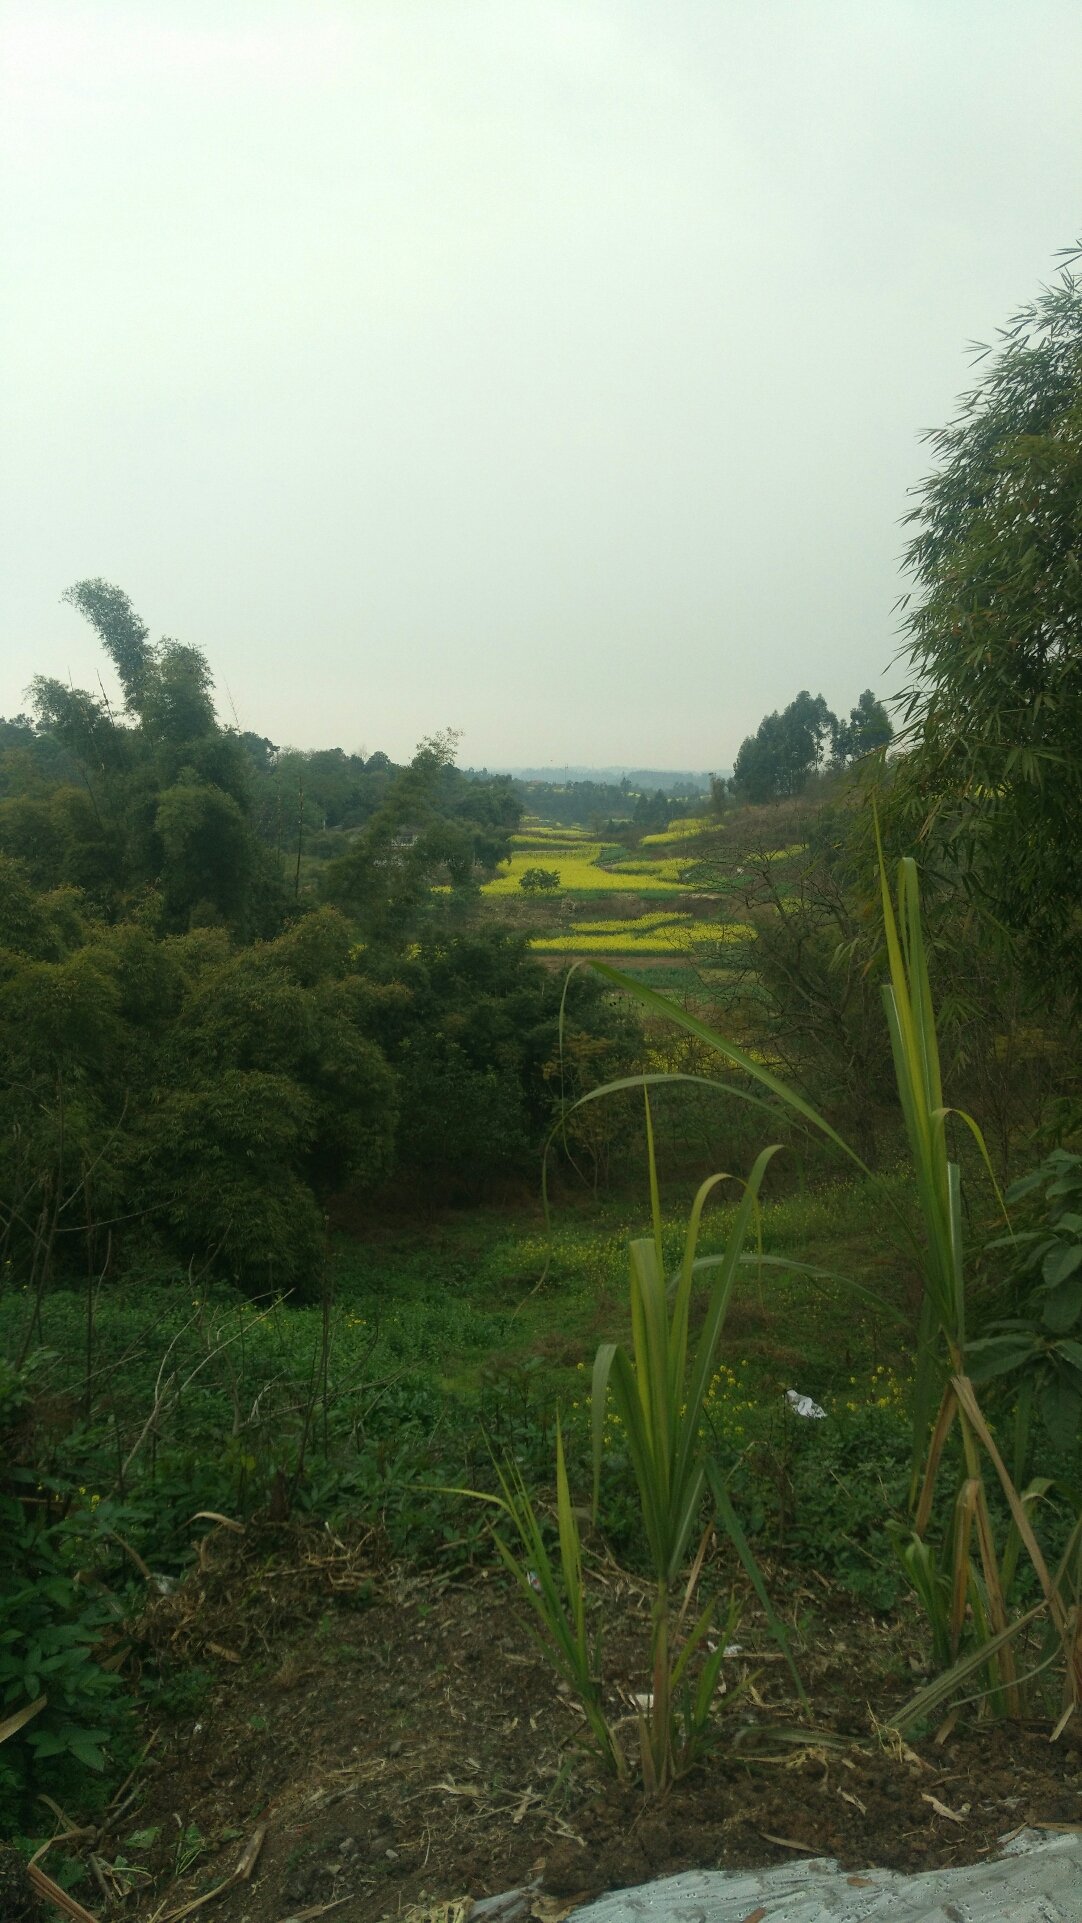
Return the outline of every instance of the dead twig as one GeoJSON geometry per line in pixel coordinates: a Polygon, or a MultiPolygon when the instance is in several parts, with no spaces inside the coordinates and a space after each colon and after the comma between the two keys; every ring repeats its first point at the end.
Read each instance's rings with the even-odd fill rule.
{"type": "Polygon", "coordinates": [[[43,1693],[37,1699],[15,1711],[0,1723],[0,1745],[36,1716],[47,1704],[47,1697],[43,1693]]]}
{"type": "Polygon", "coordinates": [[[99,1919],[65,1891],[37,1865],[36,1861],[32,1861],[28,1868],[28,1879],[36,1895],[62,1911],[78,1923],[99,1923],[99,1919]]]}
{"type": "Polygon", "coordinates": [[[167,1913],[159,1919],[159,1923],[178,1923],[218,1898],[241,1882],[250,1880],[264,1843],[268,1828],[267,1824],[260,1824],[253,1833],[245,1847],[233,1871],[219,1884],[203,1895],[167,1913]]]}

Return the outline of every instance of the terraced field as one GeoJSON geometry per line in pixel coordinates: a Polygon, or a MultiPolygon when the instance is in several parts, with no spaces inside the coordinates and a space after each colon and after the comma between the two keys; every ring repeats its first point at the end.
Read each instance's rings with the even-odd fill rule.
{"type": "Polygon", "coordinates": [[[545,840],[535,836],[513,838],[514,848],[510,863],[484,889],[485,894],[519,896],[521,876],[531,868],[542,867],[559,873],[561,895],[589,896],[615,892],[641,894],[670,894],[681,891],[676,872],[667,872],[672,864],[661,861],[642,862],[627,870],[617,864],[601,866],[606,846],[597,840],[577,839],[571,842],[562,833],[559,839],[545,840]]]}
{"type": "Polygon", "coordinates": [[[514,838],[511,860],[483,890],[505,912],[513,899],[519,904],[518,920],[528,929],[534,952],[560,963],[574,958],[603,957],[626,967],[657,969],[657,985],[679,990],[686,980],[734,959],[735,953],[754,937],[748,922],[723,915],[723,896],[700,887],[695,877],[702,866],[701,839],[709,821],[680,819],[662,834],[649,835],[633,853],[581,830],[549,829],[528,821],[514,838]],[[548,893],[531,895],[521,888],[522,875],[539,868],[558,876],[558,886],[548,893]]]}
{"type": "Polygon", "coordinates": [[[646,916],[620,921],[594,921],[579,923],[572,932],[550,936],[540,935],[532,938],[531,946],[540,954],[616,954],[634,957],[683,955],[751,939],[753,931],[748,924],[699,921],[684,914],[666,919],[646,916]]]}

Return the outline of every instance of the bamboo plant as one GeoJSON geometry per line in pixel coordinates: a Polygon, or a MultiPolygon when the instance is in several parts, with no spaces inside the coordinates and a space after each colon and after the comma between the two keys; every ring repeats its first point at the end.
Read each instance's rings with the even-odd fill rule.
{"type": "MultiPolygon", "coordinates": [[[[713,1623],[714,1603],[708,1602],[676,1653],[671,1599],[701,1515],[708,1474],[708,1454],[703,1439],[705,1401],[714,1376],[727,1308],[758,1204],[764,1174],[777,1148],[761,1151],[744,1189],[723,1254],[718,1258],[703,1325],[692,1353],[689,1326],[699,1233],[705,1202],[726,1176],[714,1175],[702,1184],[694,1200],[675,1286],[670,1290],[664,1262],[660,1207],[648,1101],[646,1115],[653,1236],[633,1241],[630,1248],[631,1347],[602,1343],[595,1360],[591,1385],[595,1513],[598,1501],[606,1406],[610,1391],[623,1428],[640,1501],[654,1584],[650,1663],[651,1687],[642,1716],[640,1733],[644,1782],[651,1791],[663,1789],[690,1759],[702,1738],[720,1674],[724,1643],[721,1637],[703,1665],[695,1695],[679,1713],[677,1704],[692,1658],[703,1647],[713,1623]]],[[[750,1573],[775,1631],[785,1643],[731,1506],[724,1504],[721,1519],[750,1573]]]]}
{"type": "MultiPolygon", "coordinates": [[[[615,1343],[601,1344],[594,1362],[591,1395],[595,1516],[598,1504],[607,1400],[610,1394],[623,1427],[642,1512],[653,1582],[648,1687],[637,1699],[642,1781],[648,1794],[660,1793],[693,1762],[707,1737],[734,1615],[719,1626],[713,1597],[684,1629],[703,1564],[710,1520],[679,1603],[678,1586],[711,1491],[717,1516],[737,1551],[779,1644],[793,1667],[782,1626],[773,1612],[755,1561],[721,1479],[712,1474],[704,1434],[704,1408],[716,1370],[726,1311],[758,1205],[761,1184],[776,1148],[762,1150],[747,1181],[722,1255],[696,1259],[706,1200],[728,1176],[716,1174],[702,1184],[694,1200],[677,1275],[666,1274],[649,1101],[646,1119],[653,1233],[630,1244],[630,1351],[615,1343]],[[707,1268],[713,1273],[704,1325],[692,1347],[689,1315],[695,1279],[707,1268]]],[[[556,1502],[559,1565],[552,1559],[538,1514],[516,1469],[497,1466],[500,1494],[466,1491],[497,1506],[515,1533],[518,1555],[496,1529],[497,1549],[530,1606],[547,1653],[582,1705],[593,1741],[605,1765],[622,1781],[631,1770],[616,1724],[604,1710],[597,1654],[589,1639],[580,1530],[569,1488],[560,1423],[556,1424],[556,1502]]],[[[795,1689],[807,1706],[795,1668],[795,1689]]]]}
{"type": "MultiPolygon", "coordinates": [[[[1034,1612],[1010,1620],[1010,1593],[1022,1550],[1041,1585],[1043,1609],[1063,1660],[1065,1718],[1082,1696],[1082,1622],[1073,1595],[1079,1545],[1051,1575],[1033,1529],[1031,1510],[1048,1483],[1041,1478],[1020,1493],[994,1442],[967,1371],[966,1292],[960,1168],[948,1149],[948,1121],[953,1114],[971,1133],[994,1183],[986,1146],[973,1118],[944,1104],[935,1017],[922,925],[917,868],[911,858],[900,861],[895,906],[880,849],[881,896],[888,975],[883,997],[897,1086],[912,1162],[921,1229],[914,1247],[923,1283],[918,1335],[913,1431],[912,1527],[901,1546],[906,1570],[929,1615],[936,1659],[945,1669],[937,1701],[983,1670],[982,1690],[993,1708],[1017,1715],[1022,1707],[1013,1643],[1034,1612]],[[933,1513],[946,1470],[946,1444],[956,1422],[964,1470],[940,1548],[932,1540],[933,1513]],[[986,1491],[989,1470],[1001,1486],[1012,1519],[1002,1544],[997,1545],[986,1491]],[[960,1653],[967,1632],[978,1652],[960,1653]]],[[[603,962],[588,963],[610,983],[658,1016],[682,1026],[871,1175],[861,1157],[797,1091],[699,1018],[603,962]]]]}

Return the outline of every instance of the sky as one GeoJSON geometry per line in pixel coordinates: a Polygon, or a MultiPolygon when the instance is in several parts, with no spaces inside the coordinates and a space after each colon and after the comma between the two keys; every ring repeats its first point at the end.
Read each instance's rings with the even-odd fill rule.
{"type": "Polygon", "coordinates": [[[971,374],[967,343],[985,339],[1056,273],[1055,253],[1082,234],[1082,8],[1073,0],[216,0],[5,0],[0,33],[0,714],[20,711],[35,672],[112,687],[95,636],[60,594],[88,575],[119,583],[152,630],[203,647],[214,669],[222,718],[286,744],[407,756],[421,737],[456,727],[464,766],[585,763],[723,769],[763,715],[807,687],[846,711],[864,688],[897,690],[903,517],[930,458],[919,436],[948,419],[971,374]]]}

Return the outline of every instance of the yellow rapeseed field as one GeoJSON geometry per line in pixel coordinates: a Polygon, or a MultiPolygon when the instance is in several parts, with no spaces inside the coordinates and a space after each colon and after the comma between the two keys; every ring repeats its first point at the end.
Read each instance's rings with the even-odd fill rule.
{"type": "Polygon", "coordinates": [[[554,845],[534,842],[513,852],[509,865],[482,889],[486,895],[519,895],[521,875],[530,868],[542,867],[559,872],[561,890],[584,893],[622,892],[651,893],[679,892],[676,878],[657,874],[653,869],[637,876],[603,869],[596,865],[602,845],[595,841],[583,843],[573,850],[554,845]]]}
{"type": "Polygon", "coordinates": [[[676,857],[653,859],[634,857],[623,859],[614,864],[615,871],[622,874],[670,882],[680,882],[689,866],[687,857],[676,857]]]}
{"type": "Polygon", "coordinates": [[[655,911],[636,917],[622,917],[602,920],[596,919],[585,920],[576,924],[578,932],[589,935],[616,934],[627,933],[633,936],[644,933],[649,933],[664,926],[683,925],[687,918],[663,911],[655,911]]]}
{"type": "Polygon", "coordinates": [[[537,954],[569,954],[587,956],[604,954],[643,955],[685,954],[693,950],[742,942],[753,937],[753,931],[749,925],[740,923],[707,923],[687,920],[664,924],[652,930],[635,933],[620,932],[591,933],[588,929],[577,929],[567,934],[537,937],[531,940],[531,949],[537,954]]]}
{"type": "Polygon", "coordinates": [[[675,819],[664,831],[642,836],[641,847],[659,846],[700,834],[705,830],[718,824],[712,817],[675,819]]]}
{"type": "MultiPolygon", "coordinates": [[[[528,869],[541,867],[559,875],[559,891],[551,898],[557,919],[563,919],[558,903],[569,895],[597,897],[615,893],[677,897],[683,892],[689,857],[636,855],[623,857],[611,867],[600,866],[602,855],[612,852],[605,844],[581,831],[543,828],[528,822],[512,839],[512,858],[484,888],[485,896],[521,896],[520,879],[528,869]]],[[[596,915],[569,927],[531,937],[530,948],[539,956],[654,958],[696,957],[697,963],[707,966],[712,955],[753,938],[753,929],[741,922],[699,921],[679,911],[674,907],[627,917],[596,915]]],[[[687,837],[703,824],[683,822],[677,835],[648,837],[655,843],[687,837]]]]}
{"type": "Polygon", "coordinates": [[[566,830],[521,829],[510,837],[511,845],[539,850],[549,849],[580,848],[585,844],[592,844],[597,840],[587,832],[570,828],[566,830]]]}

